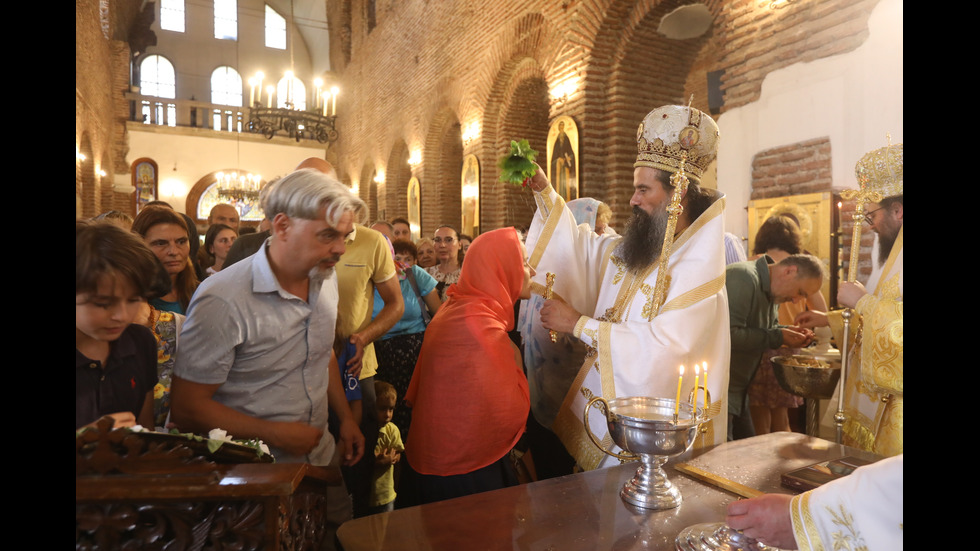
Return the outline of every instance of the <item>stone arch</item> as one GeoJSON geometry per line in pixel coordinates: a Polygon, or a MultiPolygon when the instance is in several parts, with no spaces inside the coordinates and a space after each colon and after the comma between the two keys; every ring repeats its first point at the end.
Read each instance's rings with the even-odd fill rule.
{"type": "Polygon", "coordinates": [[[376,220],[378,216],[378,186],[375,177],[377,172],[374,166],[371,162],[367,161],[361,169],[359,188],[359,196],[368,204],[368,220],[376,220]]]}
{"type": "MultiPolygon", "coordinates": [[[[688,103],[691,85],[687,81],[695,63],[713,36],[713,28],[700,37],[683,40],[668,39],[656,32],[661,18],[672,10],[688,2],[684,0],[615,0],[609,7],[595,35],[595,41],[588,57],[585,86],[585,114],[581,130],[581,142],[588,145],[583,149],[582,162],[583,196],[592,196],[609,204],[614,213],[614,225],[621,225],[630,215],[629,199],[632,193],[632,172],[636,154],[635,133],[620,130],[609,134],[609,129],[634,129],[649,111],[661,105],[688,103]]],[[[691,106],[709,112],[707,96],[698,93],[691,106]]],[[[698,65],[708,65],[702,57],[698,65]]]]}
{"type": "Polygon", "coordinates": [[[423,177],[420,181],[421,219],[421,235],[427,236],[433,233],[438,226],[448,224],[457,227],[461,220],[461,172],[463,157],[463,147],[460,122],[456,114],[446,107],[437,113],[430,124],[425,143],[423,161],[423,177]]]}
{"type": "Polygon", "coordinates": [[[486,110],[483,125],[483,136],[481,160],[481,227],[483,231],[508,226],[528,227],[535,208],[530,190],[499,182],[497,162],[509,149],[511,140],[527,139],[530,145],[542,155],[538,160],[544,161],[549,119],[548,87],[543,69],[534,58],[522,57],[507,64],[501,72],[486,110]]]}
{"type": "Polygon", "coordinates": [[[408,163],[409,155],[408,147],[404,140],[398,139],[393,145],[386,164],[385,173],[384,195],[385,199],[383,207],[379,205],[379,216],[388,219],[396,217],[407,217],[407,190],[409,181],[412,176],[412,169],[408,163]]]}

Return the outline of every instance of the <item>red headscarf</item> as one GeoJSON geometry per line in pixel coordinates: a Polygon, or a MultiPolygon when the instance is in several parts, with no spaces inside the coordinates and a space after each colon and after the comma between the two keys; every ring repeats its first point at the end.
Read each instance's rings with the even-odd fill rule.
{"type": "Polygon", "coordinates": [[[423,345],[406,398],[413,408],[411,430],[406,442],[406,455],[411,465],[418,473],[445,476],[469,473],[497,461],[510,451],[524,431],[529,409],[528,384],[520,364],[520,356],[507,334],[514,326],[514,304],[519,299],[524,281],[524,260],[517,232],[511,227],[483,233],[473,241],[466,255],[459,281],[449,289],[448,298],[426,329],[423,345]]]}

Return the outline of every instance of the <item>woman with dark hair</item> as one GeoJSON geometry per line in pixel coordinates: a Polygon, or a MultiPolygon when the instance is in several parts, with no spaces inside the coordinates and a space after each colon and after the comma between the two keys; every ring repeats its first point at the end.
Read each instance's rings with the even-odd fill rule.
{"type": "Polygon", "coordinates": [[[422,504],[515,485],[517,481],[515,469],[509,458],[510,452],[524,433],[529,410],[528,384],[522,369],[520,353],[507,334],[514,326],[514,305],[520,299],[529,297],[533,270],[526,262],[527,251],[514,228],[502,228],[479,235],[472,244],[458,282],[448,290],[448,298],[427,328],[419,359],[405,399],[412,408],[411,437],[406,441],[407,479],[403,478],[404,491],[422,504]]]}
{"type": "Polygon", "coordinates": [[[238,234],[235,229],[227,225],[218,223],[210,226],[205,236],[204,249],[208,255],[211,264],[206,269],[206,275],[212,275],[222,269],[230,249],[237,238],[238,234]]]}
{"type": "Polygon", "coordinates": [[[459,234],[453,227],[446,225],[438,227],[434,234],[433,240],[437,261],[436,265],[427,268],[427,272],[436,279],[440,298],[442,302],[446,300],[446,289],[451,285],[457,282],[461,274],[460,243],[459,234]]]}
{"type": "Polygon", "coordinates": [[[133,221],[132,231],[142,236],[145,242],[161,262],[171,278],[172,290],[165,295],[151,301],[151,305],[160,310],[185,314],[191,298],[199,283],[198,277],[190,260],[190,239],[186,223],[183,217],[172,209],[156,206],[150,206],[144,208],[133,221]]]}
{"type": "MultiPolygon", "coordinates": [[[[787,392],[780,387],[774,375],[771,359],[776,356],[797,354],[801,350],[784,346],[778,349],[770,349],[764,353],[759,367],[748,389],[749,407],[756,435],[780,431],[791,431],[789,412],[803,404],[803,399],[787,392]]],[[[753,247],[753,261],[765,254],[778,263],[788,256],[803,253],[803,236],[797,221],[788,215],[774,215],[765,220],[757,232],[753,247]]],[[[785,302],[779,305],[778,324],[792,326],[797,315],[807,309],[824,312],[827,308],[823,295],[818,291],[802,301],[785,302]]]]}

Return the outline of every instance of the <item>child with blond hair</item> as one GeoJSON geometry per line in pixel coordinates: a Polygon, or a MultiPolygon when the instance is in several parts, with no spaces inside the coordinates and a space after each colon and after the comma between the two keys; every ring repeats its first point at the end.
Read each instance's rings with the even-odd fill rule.
{"type": "Polygon", "coordinates": [[[375,465],[369,505],[371,514],[393,511],[396,494],[394,484],[394,465],[400,460],[404,447],[398,427],[391,422],[397,401],[397,392],[391,384],[375,379],[376,404],[379,429],[378,437],[374,452],[375,456],[375,465]]]}

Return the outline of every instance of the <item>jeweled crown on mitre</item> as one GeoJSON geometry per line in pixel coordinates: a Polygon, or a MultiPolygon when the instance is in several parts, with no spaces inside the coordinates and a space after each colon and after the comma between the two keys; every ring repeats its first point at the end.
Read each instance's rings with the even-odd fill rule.
{"type": "Polygon", "coordinates": [[[639,125],[637,133],[637,144],[638,152],[634,168],[642,166],[661,169],[673,173],[678,171],[684,151],[687,156],[684,167],[688,178],[698,183],[710,163],[716,158],[719,132],[716,122],[708,115],[695,108],[677,105],[667,105],[655,109],[648,114],[639,125]]]}
{"type": "Polygon", "coordinates": [[[890,197],[903,194],[903,144],[899,143],[880,148],[867,153],[856,164],[855,173],[861,189],[868,189],[879,192],[883,198],[890,197]]]}

